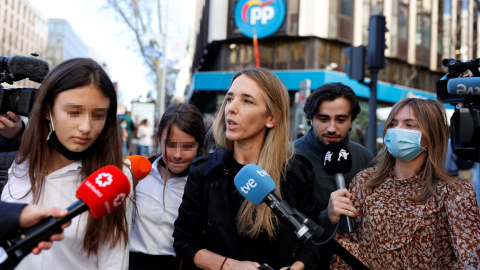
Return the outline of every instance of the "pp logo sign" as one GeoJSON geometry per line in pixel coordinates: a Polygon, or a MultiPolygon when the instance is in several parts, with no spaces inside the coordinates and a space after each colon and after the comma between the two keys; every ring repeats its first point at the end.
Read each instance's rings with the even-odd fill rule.
{"type": "Polygon", "coordinates": [[[105,187],[109,185],[113,182],[113,178],[111,174],[109,173],[103,173],[105,172],[101,173],[95,178],[95,183],[100,187],[105,187]]]}
{"type": "Polygon", "coordinates": [[[253,38],[255,31],[258,38],[266,37],[274,33],[283,23],[285,16],[285,7],[284,0],[239,0],[236,6],[234,16],[236,25],[243,34],[248,37],[253,38]]]}

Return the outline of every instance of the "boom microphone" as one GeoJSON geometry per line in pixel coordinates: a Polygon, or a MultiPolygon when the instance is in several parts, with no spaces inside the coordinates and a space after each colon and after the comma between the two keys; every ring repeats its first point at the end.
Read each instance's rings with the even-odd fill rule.
{"type": "Polygon", "coordinates": [[[448,80],[447,87],[448,93],[452,95],[465,96],[467,96],[480,95],[480,77],[463,77],[459,78],[453,78],[448,80]]]}
{"type": "Polygon", "coordinates": [[[307,225],[309,220],[302,214],[291,208],[286,202],[282,200],[274,193],[276,186],[267,172],[260,167],[254,164],[247,164],[236,174],[234,181],[235,185],[242,195],[249,201],[259,206],[263,201],[268,205],[277,216],[286,221],[293,227],[298,238],[307,241],[314,237],[318,238],[323,232],[323,228],[316,226],[312,233],[307,225]]]}
{"type": "Polygon", "coordinates": [[[139,181],[146,177],[150,172],[152,168],[152,164],[146,157],[139,155],[133,155],[124,159],[124,164],[128,166],[132,172],[134,179],[134,181],[139,181]]]}
{"type": "Polygon", "coordinates": [[[4,57],[0,56],[0,69],[2,69],[13,75],[12,81],[18,81],[25,78],[36,78],[43,79],[49,73],[50,69],[48,62],[42,59],[33,57],[19,56],[18,55],[11,57],[4,57]]]}
{"type": "MultiPolygon", "coordinates": [[[[324,160],[323,164],[326,172],[330,175],[334,175],[336,183],[337,189],[342,189],[347,188],[345,183],[344,174],[350,172],[352,165],[352,158],[348,149],[343,143],[337,142],[331,142],[324,147],[323,152],[324,160]]],[[[357,231],[357,227],[354,219],[348,216],[342,215],[340,219],[340,228],[343,233],[351,233],[357,231]]]]}
{"type": "Polygon", "coordinates": [[[65,217],[57,218],[52,217],[46,218],[34,226],[20,230],[18,234],[8,239],[1,245],[5,250],[8,256],[2,267],[13,267],[21,261],[41,241],[48,241],[51,235],[62,231],[61,226],[80,214],[88,210],[93,217],[98,219],[110,213],[123,203],[129,194],[131,189],[130,182],[120,169],[112,165],[108,165],[96,171],[86,178],[77,190],[76,197],[80,199],[67,208],[68,213],[65,217]]]}

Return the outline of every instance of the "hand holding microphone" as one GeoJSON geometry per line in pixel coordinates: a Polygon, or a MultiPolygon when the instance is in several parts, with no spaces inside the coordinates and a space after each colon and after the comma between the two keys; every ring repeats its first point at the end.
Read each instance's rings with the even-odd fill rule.
{"type": "MultiPolygon", "coordinates": [[[[350,199],[352,195],[347,190],[343,173],[344,174],[350,172],[352,165],[352,158],[348,149],[343,143],[337,142],[332,142],[325,146],[323,152],[324,160],[323,164],[327,174],[335,176],[336,184],[338,190],[332,193],[329,202],[328,209],[330,220],[334,223],[338,222],[339,211],[345,213],[346,211],[356,213],[356,211],[352,205],[350,199]]],[[[347,233],[356,232],[357,230],[356,224],[354,218],[342,214],[340,218],[340,228],[343,233],[347,233]]]]}
{"type": "Polygon", "coordinates": [[[20,230],[17,234],[11,237],[1,244],[8,256],[8,260],[4,263],[10,265],[15,265],[22,259],[31,252],[34,247],[41,241],[48,241],[51,235],[62,231],[62,226],[78,215],[88,210],[93,217],[97,219],[102,217],[110,213],[123,203],[130,193],[130,182],[120,169],[112,165],[108,165],[96,171],[86,178],[77,190],[76,197],[80,199],[67,208],[68,212],[65,216],[56,218],[52,217],[44,219],[36,225],[20,230]]]}

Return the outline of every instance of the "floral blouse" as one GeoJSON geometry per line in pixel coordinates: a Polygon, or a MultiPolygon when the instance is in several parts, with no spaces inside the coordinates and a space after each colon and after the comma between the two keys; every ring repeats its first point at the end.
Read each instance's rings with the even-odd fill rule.
{"type": "MultiPolygon", "coordinates": [[[[437,194],[422,203],[416,203],[409,199],[420,192],[422,188],[420,174],[415,175],[407,179],[397,179],[392,170],[383,183],[373,189],[362,186],[372,175],[376,168],[369,168],[359,173],[352,181],[350,185],[353,206],[359,211],[356,220],[358,228],[358,233],[348,234],[336,233],[335,239],[358,258],[373,269],[480,269],[480,214],[476,199],[474,187],[460,179],[452,183],[441,181],[437,184],[437,194]]],[[[331,263],[331,269],[346,269],[349,267],[339,258],[335,255],[331,263]]]]}

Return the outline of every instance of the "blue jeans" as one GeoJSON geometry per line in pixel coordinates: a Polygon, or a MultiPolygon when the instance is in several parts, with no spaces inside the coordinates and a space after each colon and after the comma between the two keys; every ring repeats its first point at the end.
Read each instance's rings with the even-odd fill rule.
{"type": "Polygon", "coordinates": [[[147,157],[150,156],[150,146],[147,146],[139,145],[139,155],[147,157]]]}

